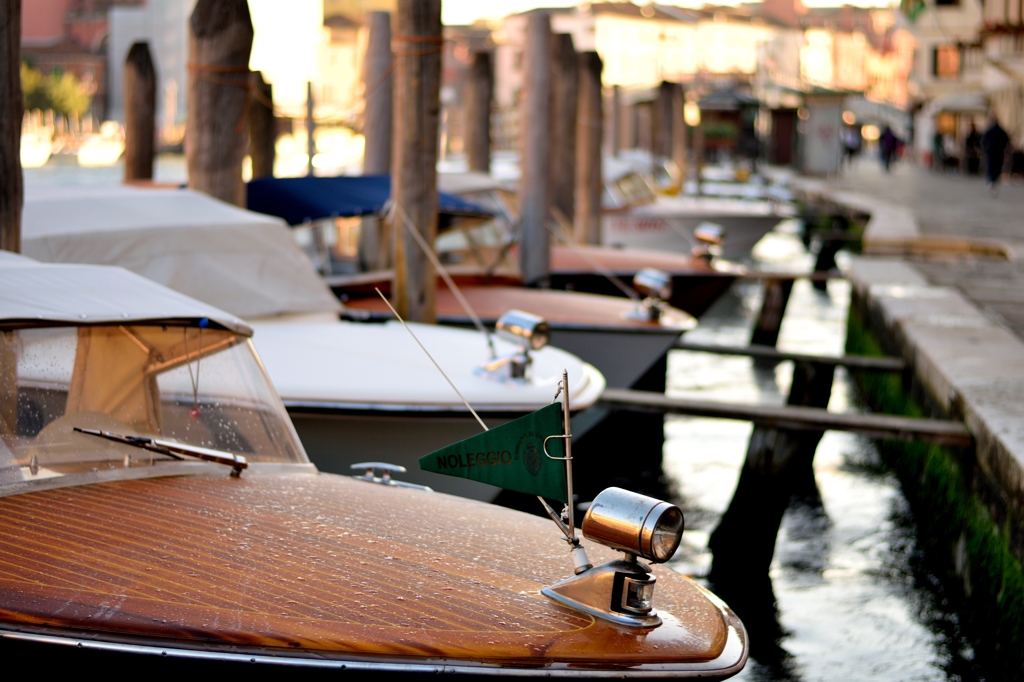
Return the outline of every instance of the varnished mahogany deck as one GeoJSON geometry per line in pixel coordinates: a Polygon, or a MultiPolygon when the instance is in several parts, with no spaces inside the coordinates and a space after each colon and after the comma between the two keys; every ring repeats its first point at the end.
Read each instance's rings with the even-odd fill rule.
{"type": "MultiPolygon", "coordinates": [[[[683,311],[669,308],[662,316],[660,321],[639,320],[630,316],[636,305],[628,299],[552,290],[530,289],[519,287],[474,285],[460,285],[460,290],[476,314],[485,322],[491,324],[510,309],[518,309],[541,316],[554,328],[617,329],[636,331],[672,330],[678,332],[686,331],[696,326],[696,321],[683,311]]],[[[439,285],[436,296],[437,319],[444,322],[469,324],[469,318],[455,296],[447,287],[439,285]]],[[[377,314],[390,314],[386,304],[377,296],[350,300],[345,306],[371,311],[377,314]]]]}
{"type": "MultiPolygon", "coordinates": [[[[618,627],[559,606],[537,593],[543,587],[571,574],[571,561],[551,522],[481,503],[413,490],[390,488],[336,476],[246,474],[237,480],[224,476],[164,478],[85,485],[0,498],[0,627],[41,626],[93,634],[109,640],[137,636],[210,647],[273,647],[332,655],[423,657],[529,665],[551,662],[644,664],[709,660],[721,654],[729,631],[721,613],[692,582],[657,566],[656,606],[667,622],[653,631],[618,627]]],[[[610,551],[587,542],[592,561],[613,558],[610,551]]]]}

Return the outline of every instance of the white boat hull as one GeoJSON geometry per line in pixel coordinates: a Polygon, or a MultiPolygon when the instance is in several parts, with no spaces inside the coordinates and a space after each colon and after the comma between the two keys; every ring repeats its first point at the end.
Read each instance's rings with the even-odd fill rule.
{"type": "MultiPolygon", "coordinates": [[[[469,480],[422,471],[418,464],[419,457],[463,439],[479,434],[482,429],[471,415],[450,412],[441,414],[379,411],[374,412],[314,410],[290,404],[289,414],[310,460],[322,471],[346,475],[359,475],[364,472],[351,470],[351,465],[369,459],[404,466],[408,472],[393,476],[397,480],[428,486],[437,491],[487,502],[494,501],[501,488],[469,480]]],[[[492,428],[509,421],[517,415],[482,415],[488,427],[492,428]]]]}
{"type": "Polygon", "coordinates": [[[698,243],[692,232],[701,224],[707,222],[722,226],[725,232],[725,240],[722,246],[722,256],[727,259],[741,259],[747,256],[758,241],[781,221],[787,218],[791,212],[776,210],[769,202],[748,202],[726,199],[681,198],[677,199],[660,199],[654,204],[641,206],[625,212],[606,213],[602,219],[602,243],[607,246],[689,253],[698,243]]]}

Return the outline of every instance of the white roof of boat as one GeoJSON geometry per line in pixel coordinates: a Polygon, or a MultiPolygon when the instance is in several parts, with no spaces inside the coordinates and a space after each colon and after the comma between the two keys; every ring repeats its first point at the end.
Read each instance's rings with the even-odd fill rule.
{"type": "Polygon", "coordinates": [[[88,324],[154,322],[207,319],[223,327],[248,336],[252,334],[251,327],[235,316],[167,288],[119,267],[88,265],[60,265],[40,263],[30,258],[0,250],[0,320],[7,322],[88,324]]]}
{"type": "Polygon", "coordinates": [[[456,195],[460,195],[502,189],[502,184],[489,174],[477,171],[452,172],[445,171],[437,173],[438,190],[444,192],[456,195]]]}
{"type": "Polygon", "coordinates": [[[629,211],[629,215],[669,217],[676,215],[691,217],[703,217],[710,220],[716,217],[770,216],[779,213],[779,207],[771,202],[763,200],[751,200],[722,197],[705,197],[685,196],[663,197],[659,196],[656,201],[634,207],[629,211]]]}
{"type": "Polygon", "coordinates": [[[196,191],[107,186],[59,187],[27,187],[23,214],[22,245],[24,254],[46,262],[120,265],[154,281],[244,318],[294,313],[338,312],[341,306],[314,269],[281,220],[235,207],[196,191]]]}
{"type": "MultiPolygon", "coordinates": [[[[399,322],[371,324],[318,319],[295,319],[253,321],[255,345],[280,396],[287,405],[342,409],[379,409],[467,411],[456,394],[399,322]]],[[[525,411],[537,409],[551,402],[564,368],[569,372],[570,404],[581,409],[597,401],[606,384],[601,373],[572,354],[549,346],[533,354],[532,381],[526,385],[507,383],[475,375],[473,369],[491,360],[484,336],[461,329],[411,323],[412,330],[476,411],[525,411]]],[[[495,338],[499,355],[509,355],[517,349],[512,345],[495,338]]]]}

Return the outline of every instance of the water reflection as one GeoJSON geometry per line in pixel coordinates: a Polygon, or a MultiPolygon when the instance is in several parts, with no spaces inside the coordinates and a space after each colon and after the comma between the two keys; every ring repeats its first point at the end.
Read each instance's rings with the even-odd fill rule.
{"type": "MultiPolygon", "coordinates": [[[[747,423],[670,416],[666,421],[665,473],[685,509],[688,529],[672,567],[707,583],[741,615],[751,637],[751,662],[737,680],[981,680],[973,662],[973,653],[960,636],[956,616],[947,611],[939,585],[923,567],[909,510],[894,478],[883,469],[871,441],[851,434],[826,433],[815,452],[813,485],[790,503],[782,519],[769,572],[753,575],[740,564],[733,573],[716,569],[713,583],[708,542],[733,494],[752,429],[747,423]]],[[[789,392],[793,363],[759,366],[748,359],[678,351],[669,358],[669,393],[674,396],[773,405],[783,405],[789,392]]],[[[802,281],[795,285],[778,345],[785,350],[825,354],[843,352],[849,284],[833,280],[824,294],[802,281]]],[[[761,296],[756,285],[742,285],[712,309],[688,339],[694,342],[745,345],[761,296]]],[[[808,267],[797,240],[778,234],[760,255],[796,267],[808,267]]],[[[841,369],[836,372],[829,406],[832,411],[860,411],[849,377],[841,369]]]]}

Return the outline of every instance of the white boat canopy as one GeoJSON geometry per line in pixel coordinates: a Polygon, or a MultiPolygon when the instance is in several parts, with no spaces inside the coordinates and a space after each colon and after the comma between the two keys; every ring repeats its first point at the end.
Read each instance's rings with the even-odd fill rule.
{"type": "Polygon", "coordinates": [[[191,190],[146,189],[122,186],[82,187],[34,187],[26,190],[22,230],[23,253],[40,261],[117,265],[247,319],[281,314],[337,312],[342,308],[289,233],[287,226],[279,219],[244,210],[191,190]]]}
{"type": "Polygon", "coordinates": [[[71,265],[47,264],[0,250],[0,322],[6,323],[90,325],[115,323],[164,322],[207,319],[216,325],[250,337],[253,331],[245,322],[230,314],[155,283],[120,267],[75,264],[71,265]]]}
{"type": "Polygon", "coordinates": [[[986,114],[989,110],[989,105],[983,92],[955,92],[938,96],[925,106],[925,114],[933,116],[943,113],[968,114],[986,114]]]}
{"type": "Polygon", "coordinates": [[[437,177],[438,190],[444,192],[459,196],[473,193],[494,191],[503,189],[502,184],[491,176],[485,173],[477,171],[465,171],[463,172],[438,172],[437,177]]]}

